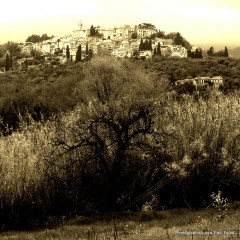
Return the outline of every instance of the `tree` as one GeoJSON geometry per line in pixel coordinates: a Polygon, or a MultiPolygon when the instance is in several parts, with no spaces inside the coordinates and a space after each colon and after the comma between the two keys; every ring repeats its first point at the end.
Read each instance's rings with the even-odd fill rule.
{"type": "Polygon", "coordinates": [[[137,39],[137,33],[133,32],[131,36],[132,39],[137,39]]]}
{"type": "Polygon", "coordinates": [[[195,55],[194,53],[195,58],[199,58],[199,50],[198,47],[195,51],[195,55]]]}
{"type": "Polygon", "coordinates": [[[150,35],[150,39],[155,39],[157,35],[158,34],[154,33],[150,35]]]}
{"type": "Polygon", "coordinates": [[[90,30],[90,36],[94,36],[95,34],[95,27],[94,29],[93,25],[91,25],[90,30]]]}
{"type": "Polygon", "coordinates": [[[177,32],[176,35],[175,34],[173,41],[174,39],[174,44],[177,45],[183,45],[183,38],[179,32],[177,32]]]}
{"type": "MultiPolygon", "coordinates": [[[[52,178],[48,180],[57,184],[62,179],[66,184],[65,190],[70,186],[71,195],[71,199],[76,200],[76,205],[80,204],[84,200],[82,207],[93,210],[112,211],[120,210],[127,205],[148,188],[151,183],[144,181],[152,178],[152,173],[160,173],[162,164],[157,155],[157,149],[151,150],[153,141],[155,142],[153,125],[155,122],[153,119],[156,107],[154,103],[157,97],[165,91],[159,87],[157,90],[153,79],[149,79],[146,74],[142,71],[138,65],[124,60],[120,62],[116,59],[112,58],[95,58],[85,66],[84,71],[85,78],[81,81],[84,91],[80,90],[85,103],[79,104],[79,114],[74,114],[67,130],[59,121],[58,132],[59,134],[56,142],[57,146],[52,158],[48,161],[49,167],[47,171],[51,171],[49,166],[54,166],[54,171],[46,174],[52,178]],[[142,177],[143,172],[145,179],[142,177]]],[[[53,189],[53,194],[57,196],[62,197],[59,193],[53,189]]]]}
{"type": "Polygon", "coordinates": [[[66,58],[69,59],[70,57],[70,52],[69,45],[67,45],[66,50],[66,58]]]}
{"type": "Polygon", "coordinates": [[[90,48],[88,52],[88,57],[90,60],[93,56],[93,50],[90,48]]]}
{"type": "Polygon", "coordinates": [[[9,68],[11,69],[13,65],[12,53],[10,51],[9,56],[9,68]]]}
{"type": "Polygon", "coordinates": [[[39,51],[35,49],[33,49],[30,53],[31,56],[35,58],[33,59],[41,59],[42,55],[43,54],[39,51]]]}
{"type": "Polygon", "coordinates": [[[187,57],[189,57],[193,58],[192,53],[192,52],[189,48],[187,51],[187,57]]]}
{"type": "Polygon", "coordinates": [[[226,46],[225,45],[224,56],[225,57],[229,57],[228,50],[226,46]]]}
{"type": "Polygon", "coordinates": [[[149,50],[149,42],[147,38],[146,38],[143,44],[143,50],[149,50]]]}
{"type": "Polygon", "coordinates": [[[158,42],[156,54],[160,56],[161,56],[161,47],[159,42],[158,42]]]}
{"type": "Polygon", "coordinates": [[[81,43],[78,47],[78,49],[76,55],[76,62],[80,62],[82,57],[81,43]]]}
{"type": "Polygon", "coordinates": [[[203,58],[202,49],[199,49],[199,53],[198,58],[203,58]]]}
{"type": "Polygon", "coordinates": [[[139,51],[143,51],[144,50],[144,46],[143,39],[141,39],[139,47],[139,51]]]}
{"type": "Polygon", "coordinates": [[[164,32],[165,31],[161,31],[159,29],[156,35],[157,38],[165,38],[166,36],[164,32]]]}
{"type": "Polygon", "coordinates": [[[30,42],[35,43],[40,42],[51,39],[53,36],[51,36],[51,37],[46,34],[42,34],[42,36],[34,34],[33,34],[26,39],[26,42],[30,42]]]}
{"type": "Polygon", "coordinates": [[[208,56],[213,56],[214,54],[214,48],[211,46],[209,50],[207,52],[208,56]]]}
{"type": "Polygon", "coordinates": [[[86,55],[87,57],[89,53],[88,44],[89,43],[86,43],[86,55]]]}
{"type": "Polygon", "coordinates": [[[150,37],[148,45],[148,50],[151,50],[152,52],[152,39],[150,37]]]}
{"type": "Polygon", "coordinates": [[[140,29],[148,29],[155,30],[156,32],[156,28],[153,24],[149,23],[141,23],[143,24],[139,24],[138,27],[140,29]]]}
{"type": "Polygon", "coordinates": [[[5,71],[9,71],[10,67],[10,60],[9,53],[6,54],[5,63],[5,71]]]}
{"type": "Polygon", "coordinates": [[[132,57],[136,59],[140,58],[139,57],[139,51],[136,49],[134,49],[133,52],[132,57]]]}
{"type": "Polygon", "coordinates": [[[28,69],[28,57],[26,57],[25,64],[26,69],[28,69]]]}

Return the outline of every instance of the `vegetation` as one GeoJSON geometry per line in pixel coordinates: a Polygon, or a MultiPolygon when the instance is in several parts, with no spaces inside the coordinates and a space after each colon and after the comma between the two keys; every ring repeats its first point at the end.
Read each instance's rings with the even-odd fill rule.
{"type": "Polygon", "coordinates": [[[41,36],[36,34],[32,34],[31,36],[27,37],[26,42],[29,42],[36,43],[51,39],[52,38],[54,37],[52,35],[51,37],[46,34],[42,34],[41,36]]]}
{"type": "Polygon", "coordinates": [[[67,45],[66,50],[66,58],[69,59],[70,59],[70,52],[69,45],[67,45]]]}
{"type": "Polygon", "coordinates": [[[81,61],[82,57],[81,43],[78,47],[76,55],[76,62],[77,62],[81,61]]]}
{"type": "Polygon", "coordinates": [[[226,46],[225,47],[224,51],[222,51],[214,52],[214,48],[212,47],[210,47],[210,48],[207,52],[208,55],[210,56],[225,57],[229,57],[228,50],[226,46]]]}
{"type": "MultiPolygon", "coordinates": [[[[208,77],[217,76],[222,76],[224,80],[224,84],[220,87],[220,91],[221,91],[225,94],[230,94],[235,92],[239,92],[240,86],[240,81],[239,77],[240,73],[240,61],[235,59],[228,58],[222,57],[211,57],[203,59],[193,59],[189,58],[185,59],[181,59],[175,58],[175,59],[160,57],[162,58],[158,58],[154,57],[153,62],[144,62],[143,66],[147,71],[152,72],[154,71],[160,77],[165,76],[174,84],[176,80],[188,78],[194,78],[198,76],[210,76],[208,77]]],[[[203,94],[207,94],[206,89],[202,88],[203,94]]]]}
{"type": "Polygon", "coordinates": [[[9,71],[10,67],[10,58],[8,53],[6,54],[5,65],[5,71],[9,71]]]}
{"type": "Polygon", "coordinates": [[[143,40],[144,39],[141,39],[139,47],[139,51],[146,51],[147,50],[152,51],[152,40],[151,39],[147,40],[149,39],[145,39],[144,43],[143,40]]]}
{"type": "Polygon", "coordinates": [[[101,37],[101,35],[98,31],[98,27],[93,27],[95,26],[91,25],[90,30],[90,36],[95,37],[93,36],[97,37],[101,37]]]}
{"type": "Polygon", "coordinates": [[[0,224],[3,230],[11,228],[15,229],[44,226],[51,218],[58,219],[63,215],[67,218],[85,214],[130,210],[163,209],[187,207],[192,209],[205,208],[212,204],[212,194],[222,190],[223,196],[231,201],[239,200],[239,164],[240,148],[239,91],[235,89],[221,92],[207,90],[207,95],[197,96],[193,93],[179,93],[173,83],[189,74],[205,74],[205,68],[209,71],[224,71],[224,66],[229,69],[228,75],[236,74],[238,62],[230,59],[222,61],[211,59],[207,61],[194,59],[180,60],[170,59],[152,62],[137,60],[119,59],[108,56],[102,57],[95,56],[88,62],[64,65],[47,65],[42,69],[28,69],[27,73],[14,76],[9,74],[0,79],[7,91],[2,89],[1,96],[2,126],[10,126],[18,122],[17,130],[0,138],[0,182],[4,184],[0,185],[0,224]]]}
{"type": "Polygon", "coordinates": [[[73,219],[68,220],[63,217],[57,222],[52,219],[49,219],[48,226],[47,228],[32,232],[8,232],[0,233],[1,239],[5,240],[10,239],[15,240],[32,239],[36,240],[49,239],[53,240],[57,239],[70,240],[95,240],[97,239],[146,240],[158,239],[163,240],[177,239],[181,240],[186,239],[206,239],[206,237],[211,240],[226,239],[238,239],[240,235],[238,227],[239,223],[238,217],[239,213],[239,203],[231,206],[225,217],[224,221],[218,221],[218,213],[213,209],[202,210],[197,212],[185,209],[168,210],[131,213],[113,213],[97,215],[90,217],[79,216],[73,219]]]}

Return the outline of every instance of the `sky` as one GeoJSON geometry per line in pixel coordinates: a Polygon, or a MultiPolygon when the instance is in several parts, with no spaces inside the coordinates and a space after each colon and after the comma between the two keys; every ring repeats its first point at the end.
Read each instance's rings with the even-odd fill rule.
{"type": "Polygon", "coordinates": [[[229,48],[240,46],[240,0],[114,0],[42,0],[38,1],[28,0],[5,0],[1,2],[0,25],[0,44],[10,41],[19,42],[25,42],[26,38],[33,34],[41,35],[45,33],[56,36],[64,36],[71,33],[73,30],[78,29],[78,25],[81,20],[84,28],[90,28],[91,25],[108,28],[127,24],[133,27],[141,23],[150,23],[166,33],[173,32],[178,32],[192,44],[201,46],[206,49],[213,45],[217,49],[226,46],[229,48]]]}

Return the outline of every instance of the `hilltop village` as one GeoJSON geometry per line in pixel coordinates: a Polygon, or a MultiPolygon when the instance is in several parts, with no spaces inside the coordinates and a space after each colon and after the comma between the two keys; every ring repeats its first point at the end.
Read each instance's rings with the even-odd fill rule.
{"type": "MultiPolygon", "coordinates": [[[[112,54],[117,57],[138,57],[151,58],[157,51],[161,51],[162,56],[185,58],[188,56],[188,50],[183,46],[175,43],[173,38],[159,37],[158,31],[155,26],[148,24],[140,24],[134,27],[128,25],[112,28],[104,28],[98,27],[84,28],[81,22],[77,29],[72,31],[72,33],[63,37],[55,36],[50,39],[40,42],[35,43],[31,42],[26,42],[19,46],[22,52],[28,55],[30,55],[33,50],[40,52],[45,55],[50,55],[57,54],[63,62],[67,61],[67,50],[69,48],[70,60],[75,62],[78,48],[81,44],[81,60],[85,59],[88,55],[104,53],[112,54]]],[[[194,52],[196,48],[193,47],[194,52]]]]}

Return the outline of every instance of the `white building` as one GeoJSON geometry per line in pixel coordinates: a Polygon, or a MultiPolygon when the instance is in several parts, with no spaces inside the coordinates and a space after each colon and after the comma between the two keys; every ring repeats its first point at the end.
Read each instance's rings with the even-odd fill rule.
{"type": "Polygon", "coordinates": [[[138,27],[137,30],[137,35],[141,37],[148,37],[152,35],[152,34],[156,34],[157,32],[157,30],[155,29],[141,28],[138,27]]]}
{"type": "Polygon", "coordinates": [[[132,57],[133,53],[133,50],[130,48],[117,48],[112,51],[112,55],[118,57],[132,57]]]}
{"type": "Polygon", "coordinates": [[[186,58],[187,56],[187,49],[183,47],[181,46],[183,45],[172,45],[170,46],[171,52],[171,57],[175,57],[186,58]]]}
{"type": "Polygon", "coordinates": [[[79,29],[75,30],[72,31],[72,39],[74,40],[79,39],[86,40],[90,34],[90,29],[84,29],[83,26],[82,22],[80,21],[78,25],[79,27],[79,29]]]}

